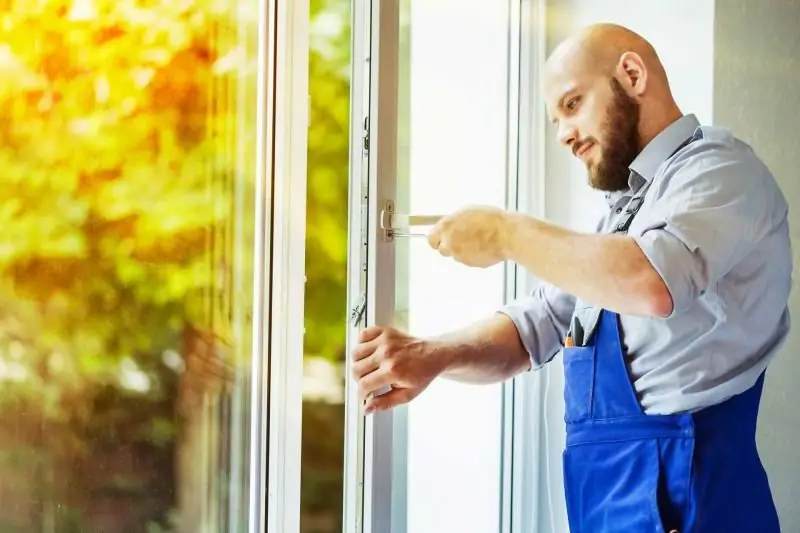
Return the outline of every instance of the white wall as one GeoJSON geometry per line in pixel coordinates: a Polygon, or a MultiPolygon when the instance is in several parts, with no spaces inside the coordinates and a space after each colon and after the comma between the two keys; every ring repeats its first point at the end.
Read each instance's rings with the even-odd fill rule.
{"type": "MultiPolygon", "coordinates": [[[[780,184],[789,203],[795,265],[800,262],[800,180],[798,176],[798,155],[800,151],[800,129],[797,124],[800,108],[800,35],[796,28],[800,19],[800,0],[726,0],[718,3],[715,27],[715,60],[714,121],[720,125],[731,128],[735,134],[753,146],[769,166],[780,184]]],[[[800,509],[796,504],[800,490],[800,411],[800,389],[797,385],[800,369],[797,347],[800,340],[800,327],[796,326],[800,310],[798,291],[794,289],[790,303],[795,325],[783,350],[767,374],[758,431],[758,443],[770,480],[779,510],[783,531],[800,531],[800,509]]]]}
{"type": "MultiPolygon", "coordinates": [[[[683,111],[696,114],[701,122],[708,123],[712,117],[714,38],[714,0],[649,0],[645,2],[629,0],[551,0],[547,6],[548,51],[569,34],[580,27],[597,22],[620,23],[640,33],[652,42],[665,65],[677,100],[683,111]]],[[[547,139],[546,186],[547,196],[546,215],[549,220],[577,229],[592,229],[604,208],[603,197],[587,188],[585,168],[557,143],[554,136],[547,139]]],[[[542,495],[545,510],[552,501],[553,515],[545,514],[538,519],[540,532],[567,532],[562,483],[561,455],[564,444],[563,403],[563,370],[560,356],[543,373],[542,379],[547,382],[547,439],[549,464],[540,465],[540,472],[549,472],[550,481],[544,483],[543,489],[549,487],[552,493],[542,495]]]]}

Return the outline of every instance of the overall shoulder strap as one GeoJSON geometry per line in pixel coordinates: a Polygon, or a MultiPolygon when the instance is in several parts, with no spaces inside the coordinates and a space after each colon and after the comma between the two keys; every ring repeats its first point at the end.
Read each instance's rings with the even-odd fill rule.
{"type": "MultiPolygon", "coordinates": [[[[652,184],[654,178],[650,178],[645,184],[630,200],[621,218],[611,233],[620,233],[627,234],[630,226],[634,218],[639,211],[643,203],[646,194],[652,184]]],[[[693,142],[696,137],[691,136],[685,140],[669,155],[668,159],[675,155],[676,153],[693,142]]]]}
{"type": "MultiPolygon", "coordinates": [[[[576,309],[572,318],[570,331],[575,343],[580,346],[585,345],[589,342],[599,322],[602,311],[598,306],[576,309]]],[[[627,234],[633,219],[642,207],[646,195],[653,181],[651,178],[641,188],[629,201],[622,216],[612,230],[612,234],[627,234]]],[[[670,157],[694,141],[696,137],[690,136],[671,153],[670,157]]]]}

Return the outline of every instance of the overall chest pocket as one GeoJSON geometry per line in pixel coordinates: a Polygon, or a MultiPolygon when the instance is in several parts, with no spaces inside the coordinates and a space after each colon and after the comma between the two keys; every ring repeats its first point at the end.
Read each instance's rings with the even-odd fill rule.
{"type": "Polygon", "coordinates": [[[565,423],[579,422],[590,418],[592,404],[595,374],[595,346],[586,346],[566,347],[563,351],[564,381],[565,423]]]}

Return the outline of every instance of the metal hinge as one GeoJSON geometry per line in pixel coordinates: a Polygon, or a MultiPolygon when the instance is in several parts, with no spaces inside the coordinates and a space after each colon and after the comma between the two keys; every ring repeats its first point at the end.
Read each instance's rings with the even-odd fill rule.
{"type": "Polygon", "coordinates": [[[360,301],[351,311],[349,319],[352,326],[357,327],[359,326],[364,316],[366,308],[366,296],[367,295],[363,294],[360,301]]]}
{"type": "Polygon", "coordinates": [[[363,139],[362,143],[363,155],[366,157],[369,153],[370,144],[369,127],[369,118],[368,116],[364,118],[363,125],[363,139]]]}

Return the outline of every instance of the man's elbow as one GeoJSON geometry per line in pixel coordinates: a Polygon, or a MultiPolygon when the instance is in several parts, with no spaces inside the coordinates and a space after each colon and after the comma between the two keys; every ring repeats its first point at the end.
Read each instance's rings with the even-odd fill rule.
{"type": "Polygon", "coordinates": [[[670,291],[661,275],[640,248],[638,244],[634,242],[634,248],[635,252],[628,262],[631,269],[628,276],[629,284],[627,288],[630,301],[635,302],[635,313],[639,315],[654,318],[666,318],[672,315],[674,308],[674,303],[670,291]]]}
{"type": "Polygon", "coordinates": [[[653,270],[646,275],[639,285],[640,302],[642,306],[641,313],[649,317],[660,318],[668,318],[673,312],[674,304],[669,289],[658,273],[653,270]]]}

